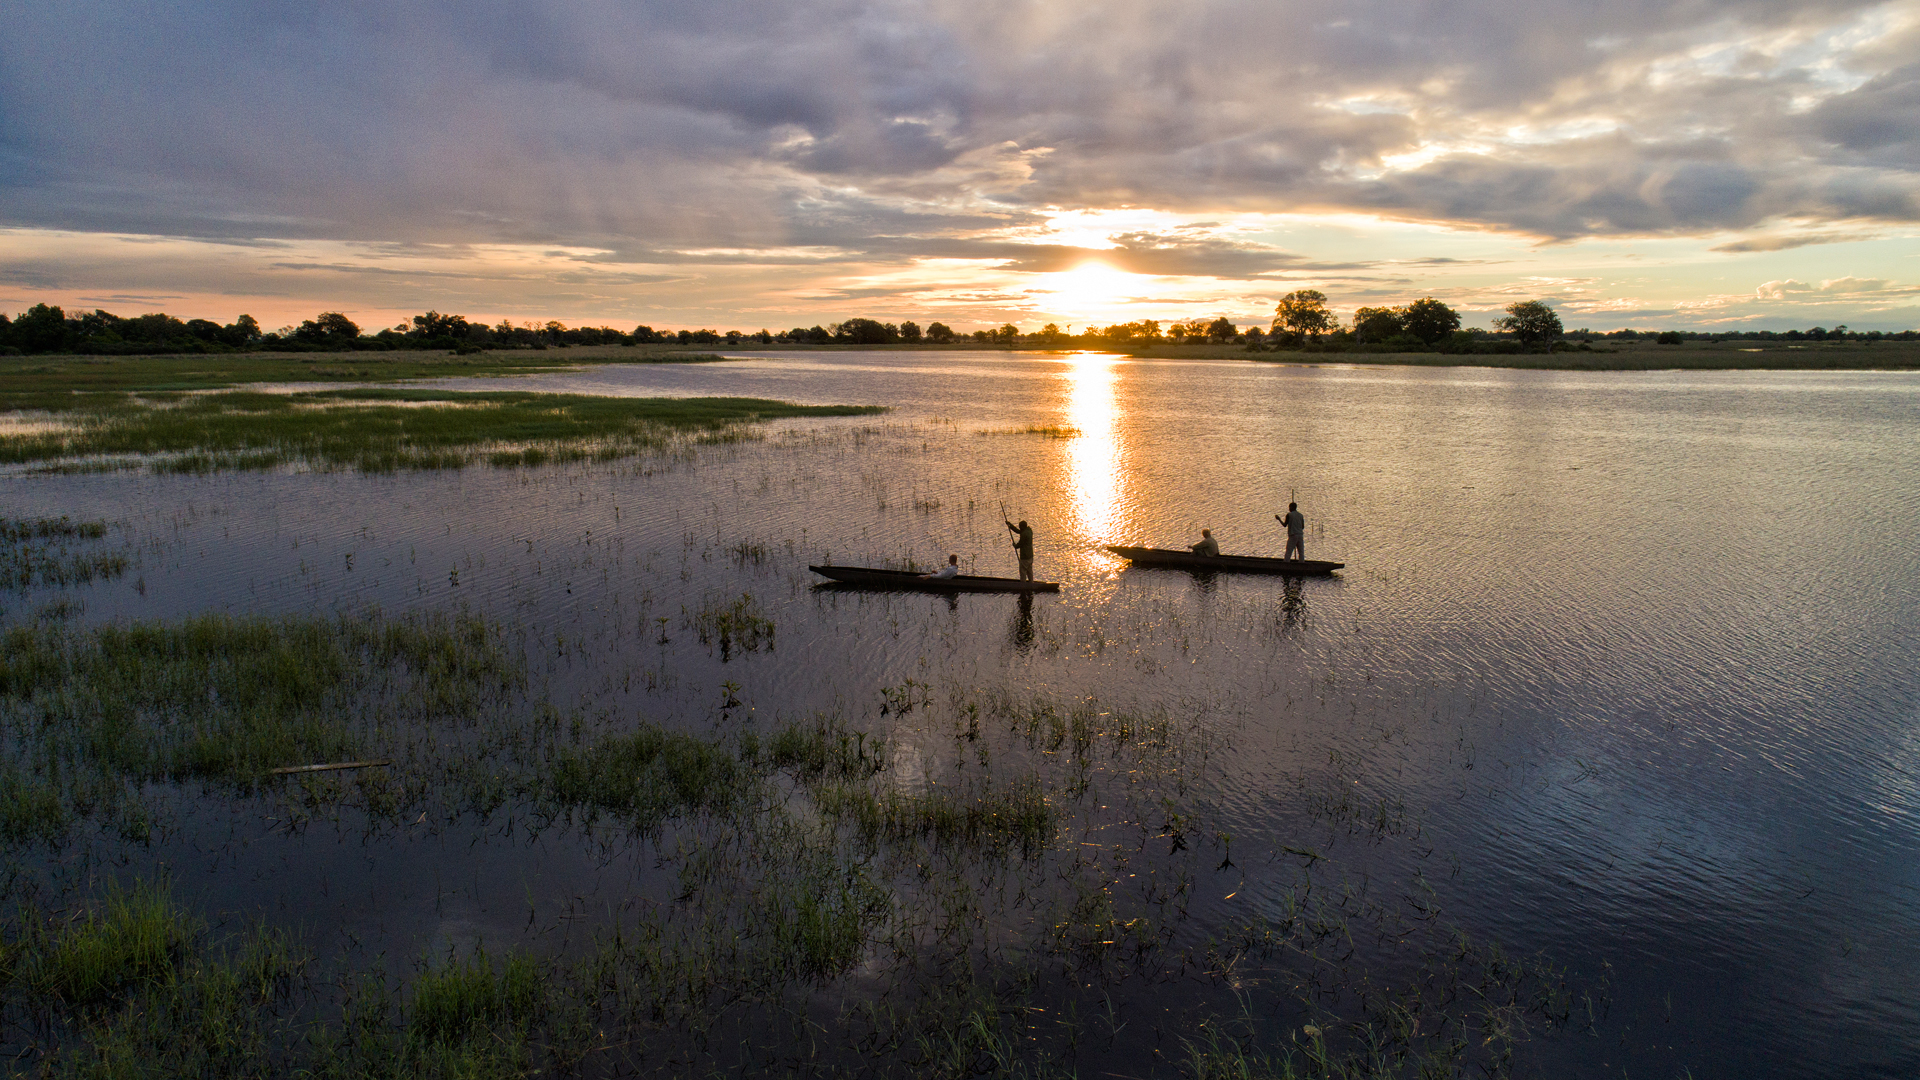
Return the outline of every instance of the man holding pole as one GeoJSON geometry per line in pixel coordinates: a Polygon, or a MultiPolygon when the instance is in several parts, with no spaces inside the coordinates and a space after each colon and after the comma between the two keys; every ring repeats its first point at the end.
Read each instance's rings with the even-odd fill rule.
{"type": "Polygon", "coordinates": [[[1005,521],[1007,528],[1016,535],[1012,545],[1018,554],[1019,578],[1025,581],[1033,581],[1034,531],[1024,518],[1016,525],[1010,521],[1005,521]]]}
{"type": "Polygon", "coordinates": [[[1286,516],[1276,515],[1276,520],[1282,521],[1286,526],[1288,538],[1284,557],[1304,560],[1304,516],[1297,510],[1297,503],[1290,502],[1286,516]]]}

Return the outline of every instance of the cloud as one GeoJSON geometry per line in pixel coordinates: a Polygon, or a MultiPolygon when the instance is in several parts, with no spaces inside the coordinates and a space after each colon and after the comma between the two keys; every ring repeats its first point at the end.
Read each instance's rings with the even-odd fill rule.
{"type": "Polygon", "coordinates": [[[934,211],[980,230],[1034,207],[1144,204],[1184,210],[1356,208],[1561,237],[1746,227],[1772,217],[1914,219],[1920,67],[1872,47],[1885,8],[1867,2],[1592,6],[1553,0],[1519,9],[1489,0],[1420,6],[1324,0],[1125,0],[1072,10],[950,0],[749,0],[723,5],[595,0],[557,7],[525,0],[315,9],[221,0],[153,13],[129,0],[78,0],[21,11],[0,49],[9,109],[0,133],[0,189],[15,224],[216,237],[605,242],[757,246],[784,243],[824,213],[838,244],[859,247],[863,216],[934,211]]]}
{"type": "Polygon", "coordinates": [[[1711,251],[1725,253],[1766,252],[1792,249],[1807,246],[1855,242],[1874,239],[1875,234],[1856,232],[1830,232],[1812,234],[1763,236],[1725,243],[1711,247],[1711,251]]]}
{"type": "Polygon", "coordinates": [[[1847,276],[1823,280],[1817,286],[1794,279],[1785,279],[1766,282],[1757,287],[1754,294],[1756,298],[1776,300],[1799,299],[1822,299],[1892,293],[1906,295],[1920,292],[1920,287],[1902,286],[1886,279],[1847,276]]]}
{"type": "MultiPolygon", "coordinates": [[[[1132,273],[1236,283],[1243,293],[1284,276],[1344,277],[1355,289],[1430,288],[1431,276],[1481,261],[1465,234],[1516,235],[1563,245],[1619,237],[1716,235],[1723,253],[1765,252],[1875,238],[1920,218],[1920,15],[1882,0],[1699,0],[1689,3],[1468,0],[1106,0],[1094,6],[1025,0],[575,0],[424,0],[402,5],[294,5],[218,0],[157,8],[129,0],[66,0],[13,12],[0,52],[0,227],[184,239],[228,248],[265,295],[294,277],[380,279],[427,304],[510,288],[557,303],[602,304],[616,286],[641,299],[693,282],[730,301],[750,281],[782,305],[826,276],[956,259],[1026,276],[1096,259],[1132,273]],[[1257,216],[1361,216],[1449,229],[1445,243],[1386,262],[1330,239],[1243,231],[1234,222],[1257,216]],[[1046,231],[1059,214],[1133,208],[1185,219],[1062,239],[1046,231]],[[459,294],[464,275],[495,290],[459,294]]],[[[141,295],[168,284],[100,277],[142,259],[89,250],[87,256],[6,257],[5,282],[141,295]]],[[[202,283],[209,294],[236,288],[237,269],[202,283]]]]}

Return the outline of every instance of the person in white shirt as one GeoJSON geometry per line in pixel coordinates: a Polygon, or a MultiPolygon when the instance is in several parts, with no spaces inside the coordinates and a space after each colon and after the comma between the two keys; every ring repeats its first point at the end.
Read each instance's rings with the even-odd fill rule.
{"type": "Polygon", "coordinates": [[[1209,529],[1202,529],[1202,541],[1190,546],[1190,550],[1196,554],[1210,556],[1218,556],[1220,552],[1218,542],[1212,535],[1209,529]]]}
{"type": "Polygon", "coordinates": [[[923,579],[932,580],[950,579],[959,575],[960,571],[957,554],[950,554],[948,564],[936,571],[928,574],[922,575],[923,579]]]}

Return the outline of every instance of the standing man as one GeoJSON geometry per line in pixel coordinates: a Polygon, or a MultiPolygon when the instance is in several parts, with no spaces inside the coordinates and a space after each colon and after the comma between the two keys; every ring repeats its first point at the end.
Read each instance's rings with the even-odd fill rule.
{"type": "Polygon", "coordinates": [[[1010,521],[1005,522],[1008,529],[1016,535],[1012,545],[1018,554],[1019,570],[1019,579],[1027,581],[1033,581],[1034,531],[1024,519],[1016,525],[1010,521]]]}
{"type": "Polygon", "coordinates": [[[1285,558],[1297,558],[1304,561],[1304,516],[1297,510],[1297,503],[1290,502],[1286,516],[1276,515],[1276,519],[1285,523],[1288,535],[1285,558]]]}

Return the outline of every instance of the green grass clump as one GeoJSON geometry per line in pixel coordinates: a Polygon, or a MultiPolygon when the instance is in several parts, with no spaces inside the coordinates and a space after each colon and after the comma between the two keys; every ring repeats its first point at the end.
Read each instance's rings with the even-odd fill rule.
{"type": "Polygon", "coordinates": [[[392,724],[468,714],[483,701],[516,688],[522,677],[485,623],[475,618],[419,618],[389,621],[377,616],[267,619],[207,615],[181,622],[78,629],[56,624],[15,627],[0,635],[0,833],[15,839],[54,836],[72,816],[114,807],[114,794],[144,783],[195,779],[245,793],[262,783],[272,768],[362,758],[392,724]]]}
{"type": "Polygon", "coordinates": [[[546,783],[547,798],[563,807],[608,811],[619,815],[639,829],[650,829],[671,817],[702,810],[717,811],[731,807],[748,792],[753,775],[726,745],[644,724],[628,734],[612,736],[582,751],[564,747],[556,753],[546,783]]]}
{"type": "Polygon", "coordinates": [[[186,915],[173,908],[169,893],[162,887],[143,885],[130,890],[111,889],[103,906],[65,922],[31,923],[22,939],[12,944],[9,966],[10,982],[24,989],[28,998],[46,1004],[85,1010],[119,1001],[137,986],[159,982],[172,971],[197,927],[186,915]]]}
{"type": "Polygon", "coordinates": [[[222,470],[267,469],[297,462],[375,472],[461,468],[479,458],[503,468],[551,460],[609,459],[660,449],[685,436],[710,443],[739,439],[748,425],[788,417],[857,415],[881,411],[878,407],[808,406],[751,398],[624,398],[569,394],[380,389],[351,389],[283,395],[240,390],[196,395],[165,394],[146,401],[123,397],[71,403],[66,414],[77,423],[73,429],[0,438],[0,462],[58,461],[100,455],[160,456],[159,471],[194,473],[222,470]]]}
{"type": "Polygon", "coordinates": [[[1000,789],[969,793],[940,788],[910,794],[889,788],[877,791],[865,786],[829,784],[818,787],[814,796],[823,814],[851,822],[868,840],[931,840],[940,844],[958,843],[994,848],[1016,845],[1028,853],[1040,851],[1051,838],[1055,824],[1055,812],[1038,780],[1027,778],[1000,789]]]}
{"type": "Polygon", "coordinates": [[[756,652],[763,646],[772,650],[776,628],[774,620],[765,614],[750,594],[743,594],[736,600],[726,602],[708,601],[696,612],[683,614],[683,621],[687,628],[694,630],[703,645],[719,645],[723,660],[728,659],[735,648],[748,652],[756,652]]]}
{"type": "Polygon", "coordinates": [[[272,1049],[286,1045],[289,1026],[279,1012],[295,974],[304,962],[284,935],[259,927],[233,946],[216,953],[204,948],[201,922],[174,904],[166,887],[141,882],[127,889],[110,887],[103,903],[74,917],[50,919],[30,912],[8,928],[3,985],[7,1003],[33,1017],[31,1045],[40,1052],[34,1075],[105,1077],[270,1077],[285,1074],[272,1049]]]}
{"type": "Polygon", "coordinates": [[[743,738],[743,756],[751,760],[763,760],[774,768],[790,770],[806,784],[820,780],[864,779],[881,770],[886,762],[884,740],[861,732],[850,732],[834,717],[822,715],[807,723],[791,722],[783,724],[762,742],[756,735],[743,738]]]}
{"type": "Polygon", "coordinates": [[[822,980],[840,975],[859,963],[869,950],[872,927],[892,909],[893,896],[857,864],[848,864],[827,846],[802,840],[782,846],[785,855],[778,873],[766,876],[756,898],[760,920],[755,928],[760,943],[759,958],[767,969],[788,978],[822,980]]]}
{"type": "Polygon", "coordinates": [[[496,974],[484,949],[477,949],[465,960],[451,959],[443,966],[426,970],[416,980],[407,1019],[407,1040],[417,1050],[436,1044],[456,1043],[506,1027],[524,1036],[527,1027],[537,1019],[547,994],[541,976],[529,955],[510,951],[502,970],[496,974]]]}

